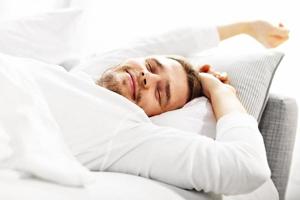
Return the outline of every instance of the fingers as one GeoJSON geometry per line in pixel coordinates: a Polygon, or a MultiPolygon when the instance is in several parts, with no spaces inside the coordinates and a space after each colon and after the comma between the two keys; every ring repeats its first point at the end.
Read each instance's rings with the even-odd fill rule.
{"type": "Polygon", "coordinates": [[[228,81],[228,76],[226,72],[211,71],[210,73],[220,80],[222,83],[223,81],[223,83],[228,81]]]}
{"type": "Polygon", "coordinates": [[[287,37],[273,36],[271,36],[271,37],[268,42],[266,46],[268,48],[274,48],[280,45],[289,39],[288,35],[287,37]]]}
{"type": "Polygon", "coordinates": [[[222,72],[214,71],[211,73],[217,78],[221,80],[221,78],[224,78],[221,73],[222,72]]]}
{"type": "Polygon", "coordinates": [[[229,79],[227,73],[226,72],[222,72],[219,77],[218,77],[220,81],[226,84],[229,83],[229,79]]]}
{"type": "Polygon", "coordinates": [[[288,37],[289,33],[289,30],[288,29],[279,27],[280,28],[276,28],[274,32],[273,31],[272,35],[283,37],[288,37]]]}
{"type": "Polygon", "coordinates": [[[289,39],[289,30],[285,28],[285,27],[281,22],[280,24],[279,22],[278,27],[274,27],[272,31],[269,36],[268,40],[265,45],[265,47],[270,48],[274,48],[280,45],[289,39]]]}
{"type": "Polygon", "coordinates": [[[285,27],[282,23],[279,23],[278,27],[275,27],[272,33],[272,35],[277,36],[283,37],[284,38],[288,37],[289,33],[289,30],[286,28],[285,27]]]}
{"type": "Polygon", "coordinates": [[[221,72],[223,73],[214,70],[210,65],[204,65],[202,66],[201,66],[199,70],[200,74],[203,73],[207,73],[212,75],[218,79],[222,82],[225,83],[229,83],[228,74],[225,72],[221,72]]]}
{"type": "Polygon", "coordinates": [[[199,72],[203,72],[206,73],[210,71],[211,67],[211,66],[206,64],[206,65],[201,66],[199,70],[199,72]]]}
{"type": "Polygon", "coordinates": [[[225,83],[229,83],[229,79],[227,74],[228,73],[224,72],[222,73],[221,74],[221,75],[219,79],[221,80],[221,82],[225,83]]]}

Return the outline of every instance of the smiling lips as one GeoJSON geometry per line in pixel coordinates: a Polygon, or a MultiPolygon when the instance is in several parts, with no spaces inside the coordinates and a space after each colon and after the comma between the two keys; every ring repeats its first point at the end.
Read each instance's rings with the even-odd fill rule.
{"type": "Polygon", "coordinates": [[[129,71],[125,71],[129,74],[129,81],[132,94],[132,98],[135,102],[136,98],[136,84],[134,78],[129,71]]]}

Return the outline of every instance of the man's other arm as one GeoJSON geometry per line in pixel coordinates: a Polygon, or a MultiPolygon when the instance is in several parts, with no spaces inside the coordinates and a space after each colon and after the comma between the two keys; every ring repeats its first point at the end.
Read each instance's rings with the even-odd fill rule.
{"type": "Polygon", "coordinates": [[[106,161],[103,165],[101,170],[126,173],[132,174],[149,178],[187,189],[194,189],[200,191],[211,192],[230,195],[247,193],[253,191],[264,183],[270,176],[270,172],[266,158],[266,154],[262,137],[258,129],[256,120],[246,113],[234,112],[225,115],[220,118],[217,123],[217,135],[216,140],[196,134],[165,127],[159,127],[149,123],[140,124],[131,128],[118,133],[116,137],[112,140],[109,152],[106,161]]]}
{"type": "Polygon", "coordinates": [[[232,37],[237,35],[244,34],[245,34],[252,37],[267,48],[274,48],[278,46],[287,40],[288,40],[289,36],[289,30],[284,27],[281,23],[277,26],[275,26],[265,21],[258,20],[256,21],[252,21],[235,23],[226,25],[220,26],[217,27],[219,35],[221,41],[232,37]]]}

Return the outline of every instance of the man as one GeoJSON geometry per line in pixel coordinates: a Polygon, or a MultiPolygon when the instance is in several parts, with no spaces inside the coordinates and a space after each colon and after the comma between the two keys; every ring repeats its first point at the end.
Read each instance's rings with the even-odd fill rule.
{"type": "Polygon", "coordinates": [[[248,33],[267,46],[277,46],[288,38],[287,31],[282,27],[275,27],[265,22],[259,22],[241,23],[216,28],[200,29],[187,29],[173,32],[166,37],[156,37],[148,40],[146,45],[139,43],[134,49],[130,48],[108,53],[81,65],[70,73],[62,69],[47,65],[39,66],[27,65],[25,71],[23,65],[16,68],[14,64],[3,69],[3,78],[12,71],[10,78],[15,81],[10,84],[3,85],[1,101],[12,103],[2,105],[9,113],[9,118],[3,117],[3,126],[14,129],[17,123],[17,130],[25,130],[29,127],[37,130],[55,125],[55,129],[60,131],[70,149],[80,162],[91,170],[99,171],[112,171],[128,173],[154,179],[184,188],[224,194],[240,194],[252,191],[264,183],[270,177],[270,172],[267,162],[264,144],[255,119],[246,113],[244,108],[236,97],[234,88],[220,81],[227,82],[226,76],[220,77],[220,74],[204,67],[200,70],[212,73],[200,73],[199,78],[195,72],[178,57],[153,56],[144,58],[129,59],[116,67],[106,71],[99,81],[99,78],[103,71],[101,67],[125,57],[130,58],[130,54],[138,57],[148,54],[174,54],[185,55],[197,50],[214,46],[221,40],[242,33],[248,33]],[[160,127],[151,123],[149,116],[182,107],[188,100],[203,94],[211,101],[217,121],[216,134],[215,140],[197,134],[166,127],[160,127]],[[18,103],[27,105],[25,110],[15,109],[18,103]],[[95,66],[85,71],[82,67],[86,65],[95,66]],[[34,116],[41,121],[33,121],[34,116]],[[25,99],[15,98],[19,96],[26,97],[25,99]],[[25,76],[17,71],[24,71],[25,76]],[[115,61],[112,56],[118,57],[115,61]],[[99,87],[95,82],[103,86],[99,87]],[[23,120],[19,124],[17,120],[23,120]]]}
{"type": "MultiPolygon", "coordinates": [[[[176,109],[181,107],[190,100],[201,95],[201,83],[197,73],[189,62],[182,57],[176,56],[149,56],[147,57],[134,58],[128,59],[117,66],[109,69],[103,73],[97,83],[99,85],[117,93],[125,97],[142,108],[148,116],[156,115],[168,111],[176,109]]],[[[240,23],[218,27],[220,41],[241,33],[248,34],[267,47],[275,47],[282,43],[288,39],[288,31],[280,25],[279,27],[275,27],[263,21],[257,21],[249,23],[240,23]]],[[[228,81],[228,75],[215,72],[211,69],[204,67],[199,70],[212,73],[224,82],[228,81]]]]}
{"type": "MultiPolygon", "coordinates": [[[[99,111],[98,118],[102,124],[100,133],[96,135],[81,135],[74,141],[74,134],[69,134],[69,143],[78,159],[86,166],[92,170],[103,170],[129,173],[155,179],[187,189],[193,189],[225,194],[240,194],[252,191],[264,183],[270,176],[270,172],[266,158],[266,154],[262,137],[258,129],[256,120],[246,113],[245,109],[236,96],[234,87],[228,85],[228,77],[206,66],[194,70],[185,58],[174,56],[147,56],[152,54],[175,55],[188,55],[204,49],[216,46],[220,41],[239,34],[248,34],[268,48],[276,47],[288,39],[288,32],[281,24],[277,27],[263,21],[253,21],[222,26],[198,29],[194,28],[180,29],[163,35],[144,39],[126,48],[112,51],[83,63],[71,72],[84,72],[92,77],[91,84],[96,82],[102,91],[101,99],[106,102],[99,111]],[[158,127],[151,123],[148,117],[182,107],[187,101],[204,94],[211,102],[217,122],[217,131],[215,140],[192,133],[189,133],[166,127],[158,127]],[[93,144],[86,144],[87,138],[94,138],[93,144]],[[121,63],[108,69],[102,67],[111,65],[115,63],[121,63]],[[197,71],[207,72],[198,75],[197,71]]],[[[83,123],[78,119],[76,123],[83,123]]]]}

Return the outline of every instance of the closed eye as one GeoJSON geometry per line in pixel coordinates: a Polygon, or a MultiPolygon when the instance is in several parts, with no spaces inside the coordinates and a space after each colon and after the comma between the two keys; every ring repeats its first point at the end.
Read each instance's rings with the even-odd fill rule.
{"type": "MultiPolygon", "coordinates": [[[[157,72],[156,71],[157,66],[156,60],[155,60],[151,58],[147,59],[145,59],[145,65],[148,71],[152,73],[159,73],[157,72]],[[152,63],[153,62],[155,63],[152,63]]],[[[162,102],[161,89],[158,83],[155,91],[155,94],[154,94],[160,106],[161,108],[162,106],[162,102]]]]}
{"type": "Polygon", "coordinates": [[[161,107],[161,93],[158,87],[157,86],[156,92],[157,90],[158,102],[161,107]]]}
{"type": "Polygon", "coordinates": [[[145,64],[149,72],[150,71],[151,73],[155,73],[155,67],[152,65],[151,60],[152,59],[146,59],[146,60],[145,64]]]}

